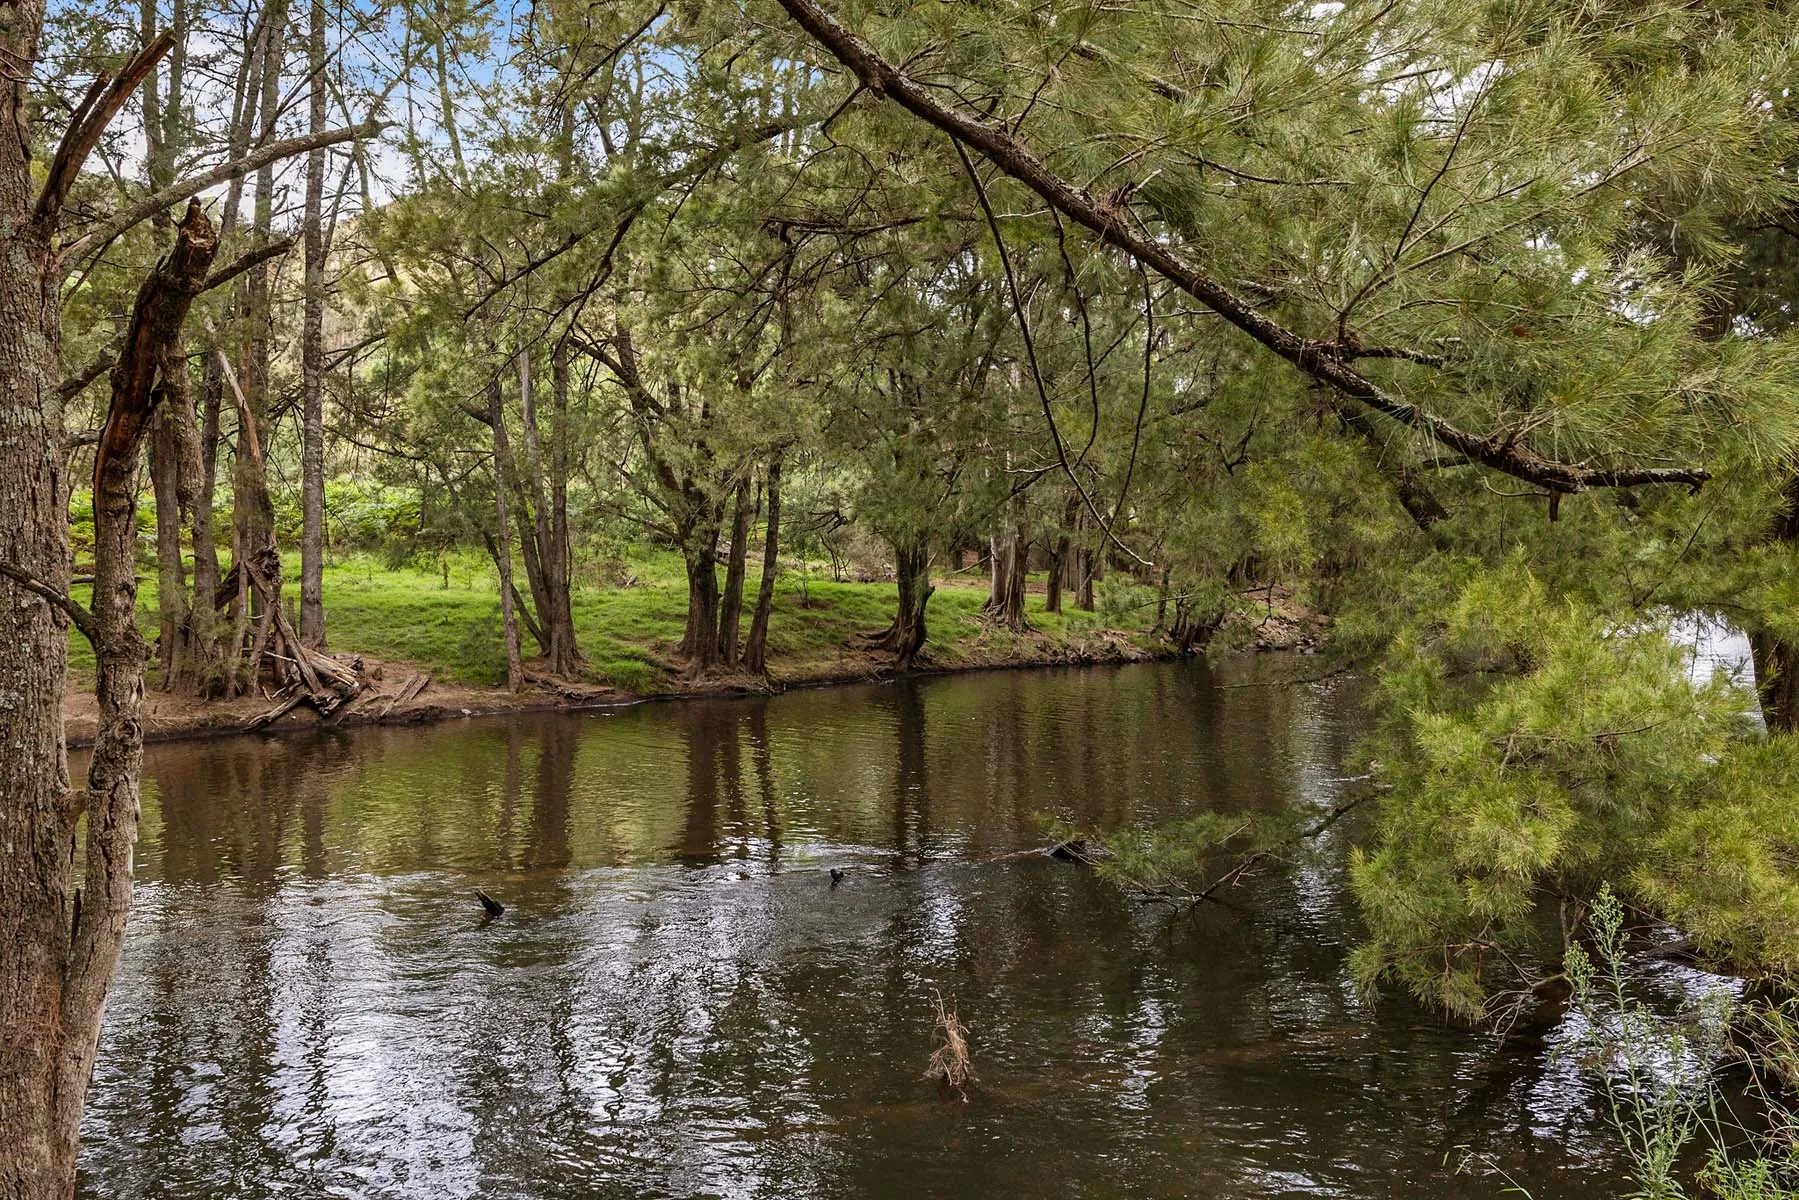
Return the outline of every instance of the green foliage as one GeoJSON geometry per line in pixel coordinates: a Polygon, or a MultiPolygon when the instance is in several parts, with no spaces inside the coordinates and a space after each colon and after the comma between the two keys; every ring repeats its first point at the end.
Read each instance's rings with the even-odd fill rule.
{"type": "Polygon", "coordinates": [[[1541,949],[1543,901],[1558,897],[1565,913],[1577,913],[1604,880],[1624,881],[1635,897],[1692,930],[1713,957],[1770,973],[1792,971],[1793,830],[1799,829],[1799,795],[1782,785],[1796,761],[1790,738],[1757,743],[1748,715],[1754,700],[1728,677],[1695,683],[1666,617],[1642,616],[1630,625],[1571,599],[1555,599],[1529,568],[1516,560],[1490,570],[1457,568],[1439,616],[1422,619],[1395,640],[1379,674],[1383,716],[1369,751],[1392,790],[1380,807],[1373,845],[1356,853],[1351,876],[1370,931],[1353,964],[1364,985],[1388,978],[1466,1018],[1482,1016],[1492,978],[1511,975],[1518,955],[1541,949]]]}

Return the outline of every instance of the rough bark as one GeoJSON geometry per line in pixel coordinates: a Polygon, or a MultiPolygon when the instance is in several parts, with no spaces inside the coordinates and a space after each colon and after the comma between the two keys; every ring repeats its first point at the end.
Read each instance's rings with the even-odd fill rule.
{"type": "MultiPolygon", "coordinates": [[[[213,478],[204,461],[202,433],[197,427],[191,392],[189,366],[180,344],[167,348],[159,385],[164,395],[159,420],[166,421],[174,444],[177,465],[178,503],[186,522],[194,563],[192,599],[184,602],[184,627],[177,633],[178,647],[170,670],[164,675],[164,689],[182,694],[208,696],[220,694],[225,680],[225,649],[219,637],[217,610],[220,570],[216,547],[212,492],[213,478]]],[[[216,407],[213,428],[216,434],[216,407]]]]}
{"type": "Polygon", "coordinates": [[[930,554],[928,544],[923,538],[908,545],[896,548],[896,560],[898,591],[898,607],[892,645],[896,656],[895,671],[903,674],[911,670],[922,650],[927,636],[926,609],[935,586],[930,581],[930,554]]]}
{"type": "Polygon", "coordinates": [[[1024,520],[1023,501],[1021,496],[1014,500],[1014,512],[1000,533],[991,539],[992,579],[990,595],[982,610],[1013,632],[1027,632],[1031,627],[1026,616],[1025,601],[1029,542],[1024,520]]]}
{"type": "Polygon", "coordinates": [[[736,490],[732,527],[727,556],[725,587],[721,597],[718,636],[719,664],[729,669],[738,665],[743,594],[746,576],[749,527],[752,514],[752,501],[748,475],[739,480],[736,490]]]}
{"type": "Polygon", "coordinates": [[[524,681],[517,617],[514,605],[514,593],[507,497],[510,454],[500,384],[496,377],[488,385],[488,415],[493,437],[494,453],[493,471],[495,490],[497,549],[496,560],[500,577],[500,599],[506,660],[507,686],[513,692],[521,691],[524,681]]]}
{"type": "MultiPolygon", "coordinates": [[[[67,634],[65,613],[10,575],[0,578],[0,741],[0,847],[0,1045],[0,1196],[33,1200],[72,1195],[74,1142],[80,1099],[59,1097],[57,1064],[63,972],[69,950],[69,877],[77,812],[69,788],[62,730],[67,634]]],[[[0,512],[0,562],[61,592],[69,579],[64,401],[60,393],[60,303],[51,262],[52,225],[35,220],[25,73],[0,72],[0,104],[10,125],[0,140],[0,512]]],[[[23,0],[0,13],[0,62],[35,63],[43,0],[23,0]]]]}
{"type": "Polygon", "coordinates": [[[762,574],[748,638],[744,649],[743,666],[746,671],[761,674],[766,672],[767,636],[772,610],[778,566],[781,510],[781,484],[783,465],[781,456],[777,454],[768,464],[766,475],[767,510],[762,574]]]}
{"type": "Polygon", "coordinates": [[[267,488],[267,475],[258,418],[226,363],[223,378],[236,403],[239,429],[236,449],[233,560],[235,630],[231,643],[232,653],[244,652],[231,691],[247,691],[253,687],[269,642],[275,616],[280,613],[283,581],[281,558],[275,537],[273,507],[267,488]]]}
{"type": "Polygon", "coordinates": [[[895,656],[895,672],[903,674],[910,671],[922,651],[927,635],[925,615],[928,602],[934,591],[930,578],[931,554],[928,536],[920,535],[895,535],[890,538],[895,552],[897,601],[894,619],[887,628],[879,633],[860,635],[860,641],[868,649],[891,651],[895,656]]]}
{"type": "MultiPolygon", "coordinates": [[[[322,146],[311,150],[307,156],[304,210],[304,293],[302,331],[302,505],[300,638],[305,645],[322,649],[326,641],[326,618],[322,594],[324,539],[323,328],[326,252],[323,212],[325,151],[322,146]]],[[[310,0],[308,33],[309,133],[320,134],[326,129],[325,44],[326,11],[323,0],[310,0]]]]}

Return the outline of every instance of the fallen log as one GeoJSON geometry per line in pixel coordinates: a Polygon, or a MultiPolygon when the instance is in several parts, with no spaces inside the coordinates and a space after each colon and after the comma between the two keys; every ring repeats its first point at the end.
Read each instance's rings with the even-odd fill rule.
{"type": "Polygon", "coordinates": [[[310,698],[301,690],[272,709],[254,718],[244,726],[245,732],[254,732],[265,728],[310,698]]]}
{"type": "Polygon", "coordinates": [[[387,703],[376,716],[376,721],[385,720],[398,705],[409,702],[417,697],[429,682],[429,674],[421,672],[416,672],[404,682],[399,690],[388,698],[387,703]]]}

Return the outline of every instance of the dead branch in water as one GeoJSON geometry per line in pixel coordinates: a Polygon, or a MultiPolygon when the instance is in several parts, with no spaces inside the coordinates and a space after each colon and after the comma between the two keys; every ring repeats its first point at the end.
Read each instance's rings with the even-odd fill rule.
{"type": "Polygon", "coordinates": [[[967,1089],[976,1079],[967,1040],[968,1030],[958,1019],[953,1000],[946,1004],[940,992],[934,992],[935,1022],[933,1033],[934,1049],[924,1078],[936,1081],[942,1089],[966,1100],[967,1089]]]}
{"type": "Polygon", "coordinates": [[[1142,903],[1168,903],[1180,906],[1190,906],[1209,901],[1217,902],[1217,893],[1242,881],[1269,859],[1277,857],[1280,851],[1319,836],[1382,789],[1377,787],[1368,789],[1334,807],[1315,823],[1271,845],[1244,855],[1236,864],[1198,891],[1183,888],[1146,886],[1132,881],[1132,891],[1142,903]]]}

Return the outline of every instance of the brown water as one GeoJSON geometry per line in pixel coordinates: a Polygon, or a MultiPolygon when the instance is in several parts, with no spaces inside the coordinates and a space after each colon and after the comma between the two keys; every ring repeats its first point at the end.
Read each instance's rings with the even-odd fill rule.
{"type": "MultiPolygon", "coordinates": [[[[1340,868],[1352,824],[1336,826],[1317,860],[1271,872],[1219,905],[1180,915],[1134,903],[1084,869],[1044,859],[983,861],[1043,841],[1040,812],[1107,829],[1212,807],[1323,810],[1346,794],[1340,768],[1364,718],[1352,683],[1232,687],[1200,665],[982,674],[785,696],[283,738],[168,744],[148,753],[137,907],[109,1014],[86,1127],[81,1190],[86,1197],[1048,1197],[1500,1196],[1502,1179],[1454,1173],[1460,1147],[1473,1147],[1543,1199],[1614,1193],[1616,1167],[1599,1100],[1548,1039],[1473,1035],[1395,998],[1368,1004],[1352,988],[1343,961],[1358,932],[1340,868]],[[980,1087],[962,1104],[923,1081],[936,994],[954,999],[971,1034],[980,1087]],[[510,905],[504,918],[484,924],[474,886],[510,905]],[[851,868],[833,890],[827,866],[851,868]]],[[[1306,662],[1232,666],[1228,683],[1306,662]]]]}

